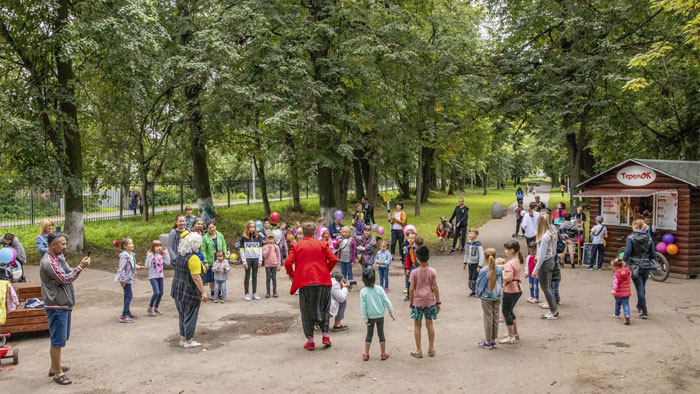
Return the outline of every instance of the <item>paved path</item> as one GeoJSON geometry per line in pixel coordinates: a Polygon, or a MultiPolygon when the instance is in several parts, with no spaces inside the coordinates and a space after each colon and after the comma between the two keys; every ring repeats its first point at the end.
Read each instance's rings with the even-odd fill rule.
{"type": "MultiPolygon", "coordinates": [[[[20,350],[20,363],[13,372],[0,371],[0,393],[269,393],[273,392],[326,393],[485,393],[508,392],[541,393],[671,393],[696,392],[700,384],[700,312],[700,281],[670,278],[664,283],[648,281],[649,320],[633,319],[630,327],[612,318],[611,271],[562,270],[560,320],[540,320],[541,308],[521,301],[515,308],[522,342],[487,352],[475,346],[484,337],[480,301],[466,296],[467,274],[462,268],[462,256],[434,256],[429,264],[437,270],[443,310],[435,324],[437,357],[413,358],[408,353],[414,349],[413,323],[407,303],[403,303],[403,276],[399,264],[391,265],[389,297],[394,306],[396,322],[385,316],[385,329],[390,360],[380,361],[376,335],[368,363],[361,360],[366,329],[360,315],[359,289],[349,294],[345,323],[351,327],[347,332],[331,333],[333,347],[310,352],[303,350],[297,297],[289,294],[290,283],[284,275],[278,275],[280,297],[250,302],[242,301],[242,267],[233,267],[228,283],[229,302],[223,305],[209,303],[201,307],[196,337],[205,347],[187,350],[176,347],[177,319],[172,299],[166,294],[161,305],[164,315],[153,319],[144,315],[151,291],[145,272],[139,272],[134,289],[133,312],[142,316],[133,324],[117,324],[123,295],[112,273],[87,269],[76,282],[77,306],[73,314],[71,338],[63,355],[75,384],[61,388],[46,377],[49,365],[47,335],[42,335],[10,341],[20,350]]],[[[482,227],[482,242],[502,252],[502,244],[510,238],[515,224],[511,211],[505,219],[493,220],[482,227]]],[[[38,279],[37,267],[30,266],[27,275],[30,280],[38,279]]],[[[258,282],[259,293],[264,294],[264,274],[262,270],[258,282]]],[[[164,285],[168,290],[171,279],[169,270],[164,285]]]]}

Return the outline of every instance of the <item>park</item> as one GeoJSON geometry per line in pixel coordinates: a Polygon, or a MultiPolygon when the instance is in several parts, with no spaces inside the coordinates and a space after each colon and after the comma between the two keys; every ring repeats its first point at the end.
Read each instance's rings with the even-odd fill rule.
{"type": "Polygon", "coordinates": [[[700,9],[693,1],[660,0],[518,2],[498,0],[471,1],[189,0],[119,1],[10,0],[0,6],[0,157],[4,164],[0,195],[0,392],[23,393],[368,392],[496,392],[601,393],[605,392],[684,393],[700,388],[700,127],[698,116],[700,9]]]}

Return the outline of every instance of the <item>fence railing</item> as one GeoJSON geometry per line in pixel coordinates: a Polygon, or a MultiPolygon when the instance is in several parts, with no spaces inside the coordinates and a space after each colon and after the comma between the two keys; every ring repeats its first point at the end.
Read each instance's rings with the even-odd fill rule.
{"type": "MultiPolygon", "coordinates": [[[[145,200],[151,214],[174,211],[183,212],[186,206],[197,207],[196,193],[191,182],[181,182],[179,183],[150,183],[146,189],[146,196],[142,196],[141,184],[135,183],[112,186],[102,186],[95,188],[86,187],[83,192],[84,220],[89,221],[121,219],[141,215],[145,200]]],[[[55,222],[63,222],[65,218],[65,201],[62,192],[40,187],[16,187],[5,184],[0,186],[0,227],[12,227],[34,225],[44,218],[50,218],[55,222]]],[[[218,207],[256,203],[263,201],[260,180],[244,179],[246,180],[222,180],[210,182],[214,205],[218,207]]],[[[266,190],[270,201],[292,200],[291,186],[287,180],[279,179],[266,180],[266,190]]],[[[317,197],[317,185],[314,179],[300,181],[300,198],[317,197]]],[[[393,190],[396,186],[393,180],[382,180],[379,184],[380,191],[393,190]]],[[[351,192],[354,192],[352,182],[350,182],[351,192]]]]}

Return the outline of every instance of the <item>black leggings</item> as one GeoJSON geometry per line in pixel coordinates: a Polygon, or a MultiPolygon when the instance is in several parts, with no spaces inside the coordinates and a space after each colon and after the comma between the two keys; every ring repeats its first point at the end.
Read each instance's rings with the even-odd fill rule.
{"type": "Polygon", "coordinates": [[[514,312],[514,308],[518,300],[522,294],[522,292],[513,293],[509,293],[505,292],[503,296],[502,305],[502,310],[505,321],[507,326],[513,325],[516,318],[514,312]]]}
{"type": "Polygon", "coordinates": [[[368,320],[369,326],[367,326],[367,333],[366,337],[365,342],[371,343],[373,337],[375,323],[377,328],[377,334],[380,342],[385,342],[384,329],[383,331],[384,322],[384,318],[383,318],[370,319],[368,320]]]}
{"type": "Polygon", "coordinates": [[[399,253],[401,256],[403,261],[403,249],[404,235],[402,230],[396,229],[392,229],[391,232],[391,254],[394,255],[395,253],[395,249],[397,242],[398,244],[399,249],[399,253]]]}

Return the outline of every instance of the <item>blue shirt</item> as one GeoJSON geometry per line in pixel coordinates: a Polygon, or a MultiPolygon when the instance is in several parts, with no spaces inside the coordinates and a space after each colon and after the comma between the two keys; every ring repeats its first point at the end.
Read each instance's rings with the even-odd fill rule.
{"type": "Polygon", "coordinates": [[[330,224],[329,229],[329,234],[332,239],[336,237],[336,235],[340,234],[340,231],[343,226],[342,222],[341,224],[340,222],[337,227],[336,227],[334,222],[330,224]]]}

